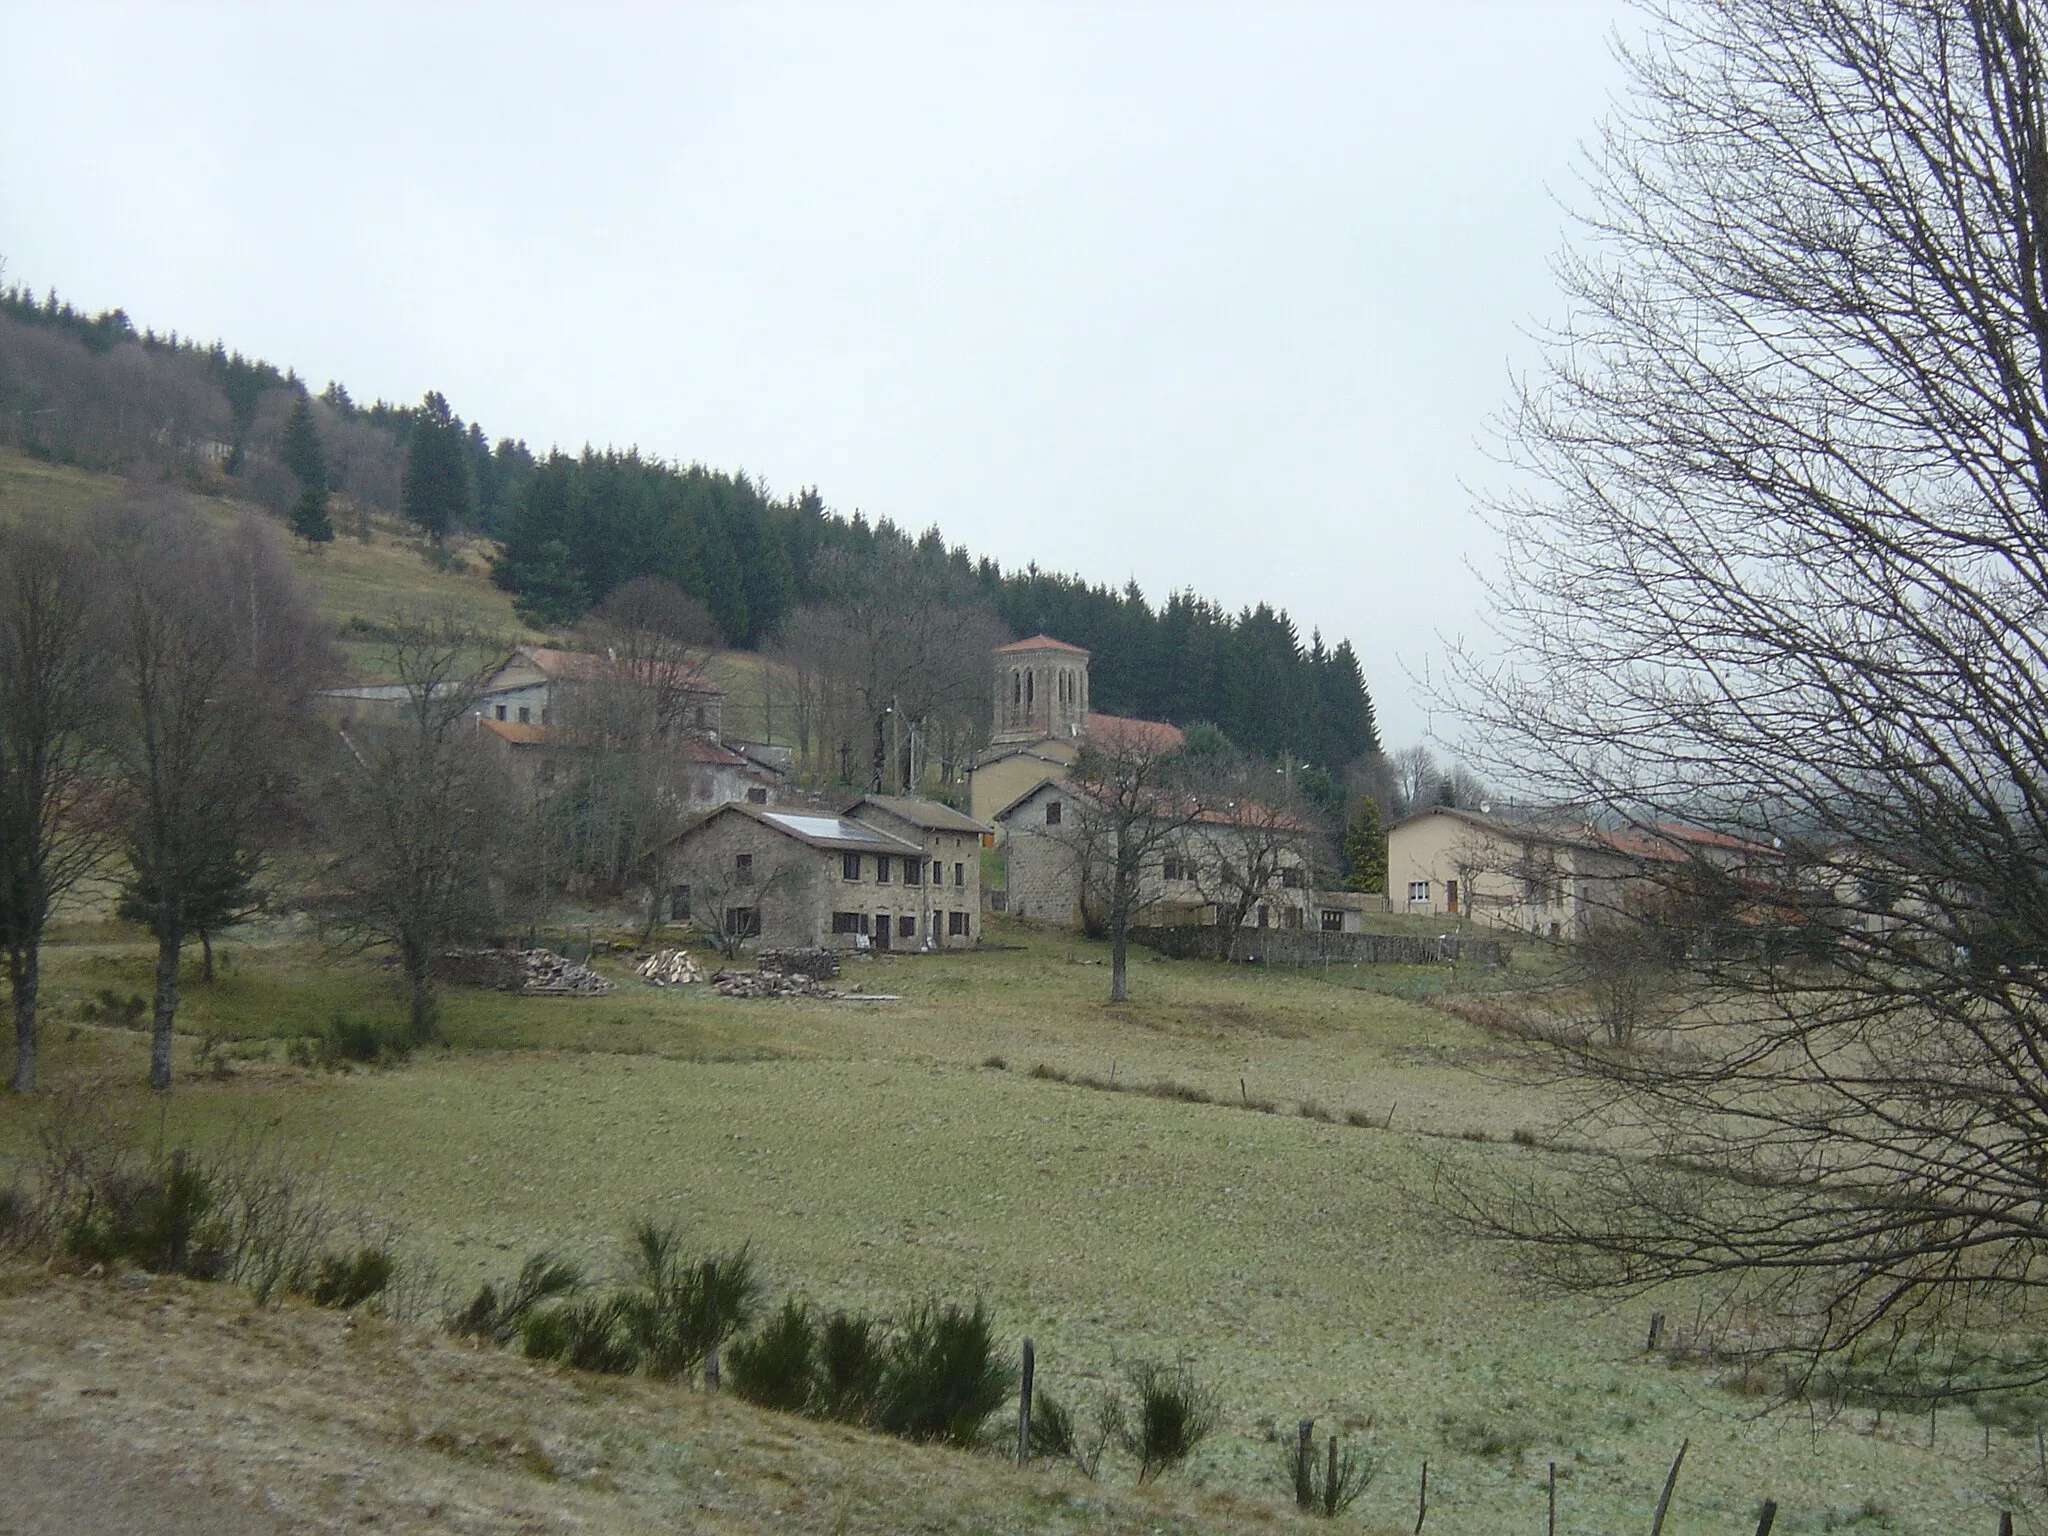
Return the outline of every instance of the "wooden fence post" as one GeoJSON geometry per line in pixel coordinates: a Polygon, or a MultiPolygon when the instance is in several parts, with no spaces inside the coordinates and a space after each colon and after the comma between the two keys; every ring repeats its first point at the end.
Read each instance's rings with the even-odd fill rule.
{"type": "Polygon", "coordinates": [[[1660,1536],[1681,1466],[1689,1446],[1689,1437],[1683,1440],[1666,1478],[1656,1508],[1649,1536],[1660,1536]]]}
{"type": "Polygon", "coordinates": [[[1659,1348],[1664,1328],[1664,1315],[1661,1310],[1651,1314],[1645,1347],[1645,1351],[1653,1353],[1659,1348]]]}
{"type": "Polygon", "coordinates": [[[1422,1462],[1417,1520],[1414,1529],[1414,1536],[1420,1536],[1426,1518],[1427,1502],[1428,1463],[1426,1459],[1422,1462]]]}
{"type": "Polygon", "coordinates": [[[1314,1419],[1305,1417],[1299,1420],[1297,1426],[1297,1446],[1294,1470],[1295,1496],[1297,1506],[1304,1509],[1313,1507],[1314,1495],[1312,1434],[1314,1419]]]}
{"type": "Polygon", "coordinates": [[[1760,1511],[1755,1536],[1770,1536],[1777,1512],[1776,1500],[1766,1497],[1760,1511]]]}
{"type": "Polygon", "coordinates": [[[1028,1464],[1030,1445],[1030,1431],[1035,1365],[1034,1343],[1027,1336],[1022,1343],[1017,1464],[1021,1468],[1028,1464]]]}
{"type": "Polygon", "coordinates": [[[2001,1512],[1998,1531],[2000,1536],[2013,1536],[2013,1518],[2009,1511],[2001,1512]]]}
{"type": "Polygon", "coordinates": [[[1552,1460],[1548,1465],[1548,1507],[1547,1536],[1555,1536],[1556,1528],[1556,1463],[1552,1460]]]}

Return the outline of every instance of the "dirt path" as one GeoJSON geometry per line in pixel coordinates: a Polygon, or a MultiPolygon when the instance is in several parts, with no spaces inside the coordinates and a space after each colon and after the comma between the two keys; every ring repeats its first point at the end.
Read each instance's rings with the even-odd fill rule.
{"type": "Polygon", "coordinates": [[[255,1506],[232,1490],[193,1485],[169,1458],[142,1454],[74,1422],[9,1418],[0,1424],[0,1487],[8,1490],[0,1503],[0,1536],[222,1536],[285,1536],[291,1525],[268,1508],[255,1506]]]}

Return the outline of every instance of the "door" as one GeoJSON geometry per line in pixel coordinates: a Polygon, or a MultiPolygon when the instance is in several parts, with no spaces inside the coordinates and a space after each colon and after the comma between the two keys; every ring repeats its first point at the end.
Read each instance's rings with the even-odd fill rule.
{"type": "Polygon", "coordinates": [[[889,914],[881,914],[876,917],[874,928],[874,940],[876,948],[886,950],[891,948],[893,922],[889,914]]]}
{"type": "Polygon", "coordinates": [[[1446,880],[1446,902],[1447,910],[1450,915],[1458,915],[1459,909],[1460,890],[1458,881],[1454,879],[1446,880]]]}

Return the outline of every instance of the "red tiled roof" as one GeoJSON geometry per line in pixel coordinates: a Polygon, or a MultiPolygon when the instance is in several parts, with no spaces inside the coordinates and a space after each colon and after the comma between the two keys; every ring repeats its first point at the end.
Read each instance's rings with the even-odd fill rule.
{"type": "Polygon", "coordinates": [[[1186,744],[1183,732],[1172,724],[1089,712],[1085,717],[1084,729],[1087,736],[1111,751],[1131,750],[1164,753],[1178,750],[1186,744]]]}
{"type": "Polygon", "coordinates": [[[676,755],[684,761],[719,766],[750,767],[748,759],[716,743],[699,738],[688,738],[675,746],[676,755]]]}
{"type": "Polygon", "coordinates": [[[1037,635],[999,647],[996,654],[1038,651],[1052,651],[1083,656],[1092,654],[1086,650],[1041,633],[1037,635]]]}
{"type": "Polygon", "coordinates": [[[481,726],[511,745],[543,745],[551,739],[549,728],[542,725],[480,718],[481,726]]]}

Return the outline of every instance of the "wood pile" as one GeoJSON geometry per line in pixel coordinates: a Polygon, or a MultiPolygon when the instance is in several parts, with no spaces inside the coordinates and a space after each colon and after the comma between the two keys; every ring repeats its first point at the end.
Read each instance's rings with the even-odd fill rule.
{"type": "Polygon", "coordinates": [[[635,968],[637,974],[650,984],[658,987],[691,984],[702,980],[702,973],[687,951],[664,949],[642,960],[635,968]]]}
{"type": "Polygon", "coordinates": [[[711,978],[713,989],[723,996],[743,998],[760,998],[806,996],[832,996],[811,977],[800,973],[786,973],[767,971],[728,970],[717,971],[711,978]]]}
{"type": "Polygon", "coordinates": [[[521,952],[519,956],[525,977],[518,990],[530,994],[601,996],[614,989],[614,984],[586,966],[568,960],[550,951],[537,949],[521,952]]]}
{"type": "Polygon", "coordinates": [[[614,984],[588,967],[568,960],[550,950],[475,949],[446,952],[439,958],[440,977],[450,984],[529,994],[600,996],[612,991],[614,984]]]}
{"type": "Polygon", "coordinates": [[[822,947],[815,947],[760,950],[756,963],[761,971],[803,976],[821,982],[838,978],[841,971],[839,951],[822,947]]]}

